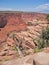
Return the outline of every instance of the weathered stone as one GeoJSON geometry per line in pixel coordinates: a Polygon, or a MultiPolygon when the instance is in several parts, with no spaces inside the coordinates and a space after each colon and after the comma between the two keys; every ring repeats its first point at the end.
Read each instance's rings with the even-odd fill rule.
{"type": "Polygon", "coordinates": [[[41,52],[36,54],[35,54],[33,58],[33,65],[49,65],[49,53],[41,52]]]}
{"type": "Polygon", "coordinates": [[[14,40],[10,38],[7,38],[7,43],[9,46],[13,46],[14,40]]]}
{"type": "Polygon", "coordinates": [[[5,56],[7,53],[7,51],[2,51],[1,53],[0,51],[0,56],[5,56]]]}
{"type": "Polygon", "coordinates": [[[8,54],[11,55],[17,54],[16,53],[16,51],[12,51],[10,50],[8,54]]]}
{"type": "Polygon", "coordinates": [[[49,53],[49,47],[45,48],[44,48],[41,50],[47,53],[49,53]]]}

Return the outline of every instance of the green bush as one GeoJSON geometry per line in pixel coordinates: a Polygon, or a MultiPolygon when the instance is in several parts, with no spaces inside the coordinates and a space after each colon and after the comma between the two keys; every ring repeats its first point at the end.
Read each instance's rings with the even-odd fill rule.
{"type": "Polygon", "coordinates": [[[44,34],[42,31],[42,35],[41,35],[43,40],[44,40],[46,46],[49,46],[49,26],[46,26],[48,27],[44,30],[44,34]]]}
{"type": "Polygon", "coordinates": [[[49,13],[46,18],[49,22],[49,13]]]}
{"type": "Polygon", "coordinates": [[[38,42],[38,47],[39,49],[44,48],[44,43],[45,45],[44,40],[39,39],[38,42]]]}
{"type": "Polygon", "coordinates": [[[13,50],[18,51],[17,47],[15,46],[14,45],[13,50]]]}
{"type": "Polygon", "coordinates": [[[40,50],[38,47],[34,49],[34,53],[41,52],[41,48],[40,50]]]}
{"type": "Polygon", "coordinates": [[[49,45],[49,27],[45,28],[47,29],[43,29],[39,39],[37,40],[38,44],[38,48],[41,49],[45,47],[48,47],[49,45]]]}

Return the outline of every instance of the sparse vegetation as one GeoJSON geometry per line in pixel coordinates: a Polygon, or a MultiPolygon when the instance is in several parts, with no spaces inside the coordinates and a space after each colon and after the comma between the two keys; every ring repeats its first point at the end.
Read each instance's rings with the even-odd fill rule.
{"type": "Polygon", "coordinates": [[[38,43],[38,45],[34,50],[35,54],[36,52],[40,52],[42,48],[47,47],[49,46],[49,26],[47,26],[46,29],[43,29],[41,34],[40,37],[41,38],[36,39],[38,43]]]}
{"type": "Polygon", "coordinates": [[[14,45],[13,50],[18,51],[17,47],[15,46],[14,45]]]}
{"type": "Polygon", "coordinates": [[[5,58],[4,61],[9,61],[11,59],[5,58]]]}
{"type": "Polygon", "coordinates": [[[40,50],[38,47],[34,49],[34,53],[41,52],[41,48],[40,50]]]}
{"type": "Polygon", "coordinates": [[[39,23],[39,21],[38,18],[35,25],[38,25],[39,23]]]}
{"type": "Polygon", "coordinates": [[[29,25],[27,26],[32,26],[34,24],[31,22],[26,23],[29,25]]]}
{"type": "Polygon", "coordinates": [[[46,18],[49,22],[49,13],[46,18]]]}
{"type": "Polygon", "coordinates": [[[49,27],[47,27],[47,28],[42,30],[42,33],[40,37],[37,41],[38,41],[38,48],[41,49],[45,47],[48,47],[49,45],[49,27]]]}

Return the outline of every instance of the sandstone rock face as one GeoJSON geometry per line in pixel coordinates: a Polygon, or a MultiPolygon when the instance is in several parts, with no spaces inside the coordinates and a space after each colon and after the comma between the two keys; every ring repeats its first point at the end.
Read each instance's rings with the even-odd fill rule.
{"type": "Polygon", "coordinates": [[[37,53],[33,55],[28,55],[28,56],[17,59],[16,59],[9,61],[3,63],[3,65],[49,65],[49,53],[41,52],[39,53],[37,53]]]}
{"type": "MultiPolygon", "coordinates": [[[[33,13],[24,13],[20,12],[22,13],[18,12],[20,13],[17,12],[15,13],[0,13],[0,56],[4,56],[2,57],[7,56],[15,56],[15,55],[19,56],[19,53],[16,48],[18,47],[19,51],[21,51],[23,55],[24,56],[25,56],[31,53],[32,51],[32,49],[34,49],[38,44],[36,40],[38,38],[39,38],[40,35],[43,28],[45,28],[47,26],[47,22],[46,17],[47,14],[33,13]],[[14,46],[14,51],[13,49],[14,46]],[[31,48],[31,52],[30,51],[31,48]],[[16,49],[16,53],[15,51],[16,49]]],[[[33,52],[34,54],[34,51],[33,52]]]]}
{"type": "MultiPolygon", "coordinates": [[[[1,31],[0,31],[0,34],[1,36],[0,36],[0,39],[2,42],[7,37],[7,34],[8,32],[16,30],[16,31],[25,30],[26,29],[26,22],[28,24],[29,21],[32,25],[35,25],[38,24],[38,22],[37,21],[40,20],[41,22],[39,22],[39,23],[43,23],[43,22],[46,23],[46,22],[43,21],[46,21],[45,17],[46,18],[46,14],[40,14],[40,13],[0,13],[0,29],[1,31]],[[42,21],[41,21],[42,20],[42,21]]],[[[44,25],[45,25],[45,24],[44,25]]]]}
{"type": "Polygon", "coordinates": [[[22,21],[21,17],[21,13],[0,13],[0,30],[1,28],[0,35],[0,39],[1,41],[6,40],[4,39],[8,36],[7,35],[8,32],[16,30],[16,31],[25,30],[26,24],[22,21]]]}
{"type": "Polygon", "coordinates": [[[49,65],[49,53],[40,52],[40,53],[35,54],[33,60],[33,65],[49,65]]]}

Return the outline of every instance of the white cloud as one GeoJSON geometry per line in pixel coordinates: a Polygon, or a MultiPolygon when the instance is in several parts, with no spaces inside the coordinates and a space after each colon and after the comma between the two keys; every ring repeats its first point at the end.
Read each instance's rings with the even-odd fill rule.
{"type": "Polygon", "coordinates": [[[26,11],[37,12],[48,13],[49,13],[49,4],[42,4],[40,5],[39,5],[35,7],[26,8],[22,9],[22,11],[26,11]]]}
{"type": "Polygon", "coordinates": [[[24,11],[24,9],[14,8],[7,8],[3,7],[5,8],[1,7],[0,6],[0,11],[24,11]]]}
{"type": "Polygon", "coordinates": [[[12,11],[14,9],[8,8],[0,8],[0,11],[12,11]]]}
{"type": "Polygon", "coordinates": [[[49,13],[49,4],[42,4],[40,5],[39,5],[35,7],[29,7],[23,8],[19,8],[13,9],[15,8],[11,9],[13,8],[2,8],[1,6],[0,11],[27,11],[31,12],[29,11],[34,12],[38,12],[49,13]]]}
{"type": "Polygon", "coordinates": [[[40,5],[36,7],[35,7],[33,11],[38,12],[44,12],[48,10],[49,10],[49,4],[44,4],[40,5]]]}

